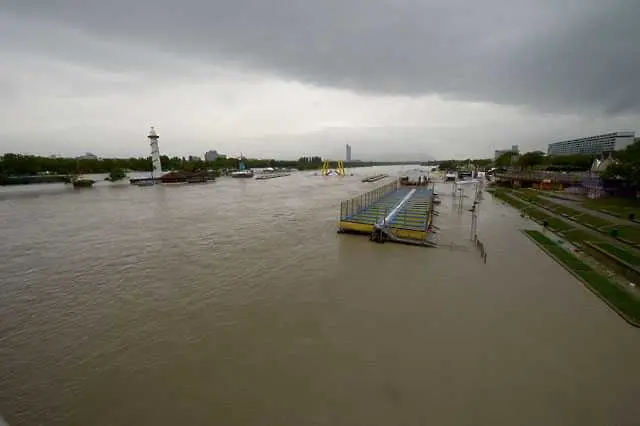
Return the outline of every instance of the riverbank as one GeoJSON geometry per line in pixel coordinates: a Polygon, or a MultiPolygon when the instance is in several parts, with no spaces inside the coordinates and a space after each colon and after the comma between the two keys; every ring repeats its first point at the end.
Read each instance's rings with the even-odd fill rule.
{"type": "Polygon", "coordinates": [[[553,257],[559,263],[568,269],[582,281],[597,289],[598,295],[617,311],[623,312],[623,316],[627,321],[636,325],[640,325],[640,295],[637,291],[635,285],[629,285],[629,280],[633,283],[640,283],[640,273],[635,265],[640,259],[634,253],[615,244],[588,228],[580,229],[580,225],[571,223],[569,219],[555,215],[550,212],[536,207],[513,194],[509,190],[495,189],[491,191],[494,196],[521,211],[523,215],[528,216],[547,229],[577,248],[581,252],[579,257],[566,250],[552,240],[536,231],[525,231],[528,237],[543,245],[546,253],[553,257]],[[609,290],[612,285],[617,290],[609,290]]]}
{"type": "Polygon", "coordinates": [[[606,277],[586,264],[569,252],[540,232],[535,230],[524,230],[523,232],[546,253],[584,284],[588,288],[608,305],[630,324],[636,327],[640,327],[640,302],[631,295],[620,288],[606,277]]]}
{"type": "Polygon", "coordinates": [[[539,223],[544,225],[573,243],[583,247],[586,241],[596,244],[602,249],[608,252],[613,256],[636,267],[640,266],[640,256],[635,248],[621,245],[614,236],[605,233],[590,222],[577,222],[575,217],[568,214],[566,210],[561,207],[556,210],[535,203],[533,198],[528,199],[513,191],[497,188],[490,191],[493,195],[529,216],[539,223]]]}
{"type": "Polygon", "coordinates": [[[532,190],[516,190],[509,193],[540,207],[549,210],[575,222],[579,223],[603,234],[608,235],[633,248],[640,246],[640,225],[629,221],[625,223],[621,223],[620,219],[608,218],[590,211],[586,208],[575,208],[567,204],[560,202],[556,202],[532,190]]]}
{"type": "Polygon", "coordinates": [[[0,175],[0,186],[17,185],[41,184],[58,183],[68,183],[72,180],[69,175],[48,175],[26,176],[4,176],[0,175]]]}

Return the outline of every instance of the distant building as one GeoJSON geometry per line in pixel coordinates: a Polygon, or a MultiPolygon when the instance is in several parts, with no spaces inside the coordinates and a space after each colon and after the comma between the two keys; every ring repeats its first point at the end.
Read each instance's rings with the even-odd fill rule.
{"type": "Polygon", "coordinates": [[[621,150],[634,143],[635,132],[631,131],[623,131],[621,132],[614,132],[593,136],[563,141],[555,142],[548,145],[548,155],[573,155],[577,154],[590,155],[598,155],[609,152],[621,150]]]}
{"type": "Polygon", "coordinates": [[[96,160],[98,159],[97,155],[96,155],[92,153],[88,152],[83,155],[77,157],[78,160],[96,160]]]}
{"type": "Polygon", "coordinates": [[[514,153],[515,155],[519,155],[519,146],[517,145],[512,145],[511,149],[499,150],[495,150],[494,155],[494,160],[496,160],[501,156],[504,154],[509,153],[514,153]]]}
{"type": "Polygon", "coordinates": [[[345,160],[348,162],[352,161],[351,160],[351,146],[348,144],[346,144],[346,153],[345,160]]]}
{"type": "Polygon", "coordinates": [[[210,162],[216,161],[216,160],[219,156],[218,152],[215,150],[208,150],[204,155],[205,161],[210,162]]]}

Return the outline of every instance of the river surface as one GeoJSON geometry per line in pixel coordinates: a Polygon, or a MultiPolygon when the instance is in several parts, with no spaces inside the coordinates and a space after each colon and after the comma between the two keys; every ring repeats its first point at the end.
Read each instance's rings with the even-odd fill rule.
{"type": "Polygon", "coordinates": [[[465,211],[459,212],[448,186],[440,185],[440,249],[372,243],[367,237],[336,234],[339,201],[379,185],[361,183],[360,178],[385,169],[355,170],[359,176],[327,178],[303,174],[263,181],[223,178],[205,185],[151,187],[113,186],[103,181],[93,189],[76,190],[60,185],[0,188],[0,412],[10,425],[334,425],[637,425],[640,418],[640,331],[627,324],[560,266],[545,255],[518,230],[529,225],[515,211],[487,195],[480,209],[478,233],[488,250],[486,265],[470,243],[470,200],[465,200],[465,211]]]}

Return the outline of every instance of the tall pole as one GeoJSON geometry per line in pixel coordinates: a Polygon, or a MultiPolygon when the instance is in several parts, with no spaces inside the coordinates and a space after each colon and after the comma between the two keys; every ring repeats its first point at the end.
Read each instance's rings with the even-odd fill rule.
{"type": "Polygon", "coordinates": [[[477,232],[476,233],[477,227],[477,218],[475,209],[475,205],[472,212],[471,232],[471,237],[470,235],[471,240],[475,241],[475,239],[477,232]]]}

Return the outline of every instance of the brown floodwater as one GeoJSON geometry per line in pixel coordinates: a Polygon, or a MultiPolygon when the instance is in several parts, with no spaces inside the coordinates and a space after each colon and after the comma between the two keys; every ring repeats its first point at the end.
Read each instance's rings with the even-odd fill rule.
{"type": "MultiPolygon", "coordinates": [[[[392,425],[637,425],[640,418],[640,334],[518,231],[528,225],[517,212],[485,195],[477,232],[489,251],[486,265],[470,243],[470,199],[461,214],[444,184],[439,189],[444,203],[439,207],[440,249],[372,243],[365,237],[336,234],[339,201],[377,185],[360,183],[360,176],[337,178],[295,175],[266,181],[223,178],[212,184],[142,188],[101,184],[90,190],[73,190],[60,185],[0,189],[0,412],[10,425],[392,425]]],[[[375,174],[377,170],[356,170],[359,175],[375,174]]]]}

